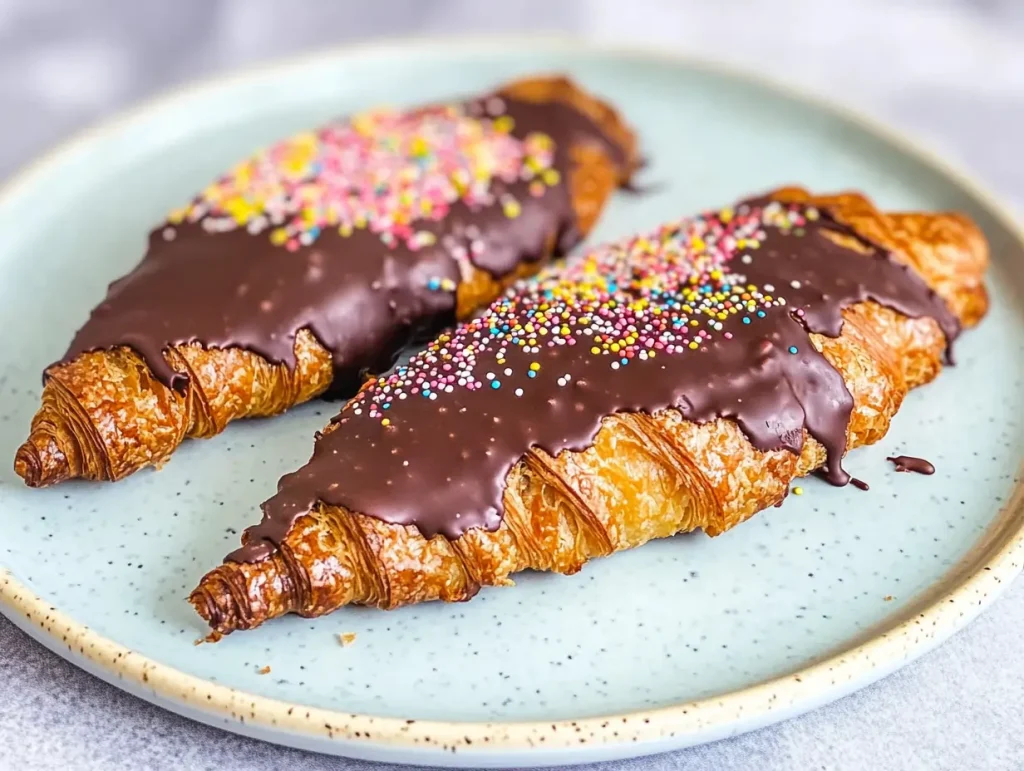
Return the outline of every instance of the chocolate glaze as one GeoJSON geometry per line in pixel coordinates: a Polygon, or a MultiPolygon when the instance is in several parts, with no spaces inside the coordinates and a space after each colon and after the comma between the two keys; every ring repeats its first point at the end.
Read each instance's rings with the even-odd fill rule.
{"type": "Polygon", "coordinates": [[[935,466],[926,460],[921,458],[910,456],[901,455],[886,458],[893,463],[897,472],[913,472],[925,475],[931,475],[935,473],[935,466]]]}
{"type": "MultiPolygon", "coordinates": [[[[723,416],[735,420],[756,449],[801,451],[805,431],[823,444],[828,455],[825,477],[838,486],[851,480],[841,466],[853,401],[841,376],[810,343],[808,333],[837,337],[843,328],[842,309],[869,299],[912,317],[931,316],[943,327],[949,345],[959,332],[958,320],[914,272],[824,212],[798,232],[769,229],[754,254],[730,270],[745,275],[747,283],[785,295],[785,305],[771,307],[748,324],[729,316],[723,334],[705,340],[698,350],[629,362],[627,369],[611,369],[608,356],[592,355],[587,337],[578,345],[543,345],[531,353],[511,344],[499,373],[500,387],[442,393],[437,400],[415,396],[390,404],[388,426],[365,412],[371,398],[365,391],[346,407],[317,442],[309,464],[280,480],[278,493],[263,505],[263,521],[246,532],[242,547],[227,559],[250,562],[266,557],[282,542],[295,521],[319,500],[397,524],[412,525],[428,538],[439,534],[453,540],[472,528],[496,529],[500,525],[505,478],[514,464],[535,446],[551,454],[590,446],[604,418],[619,412],[654,412],[675,406],[688,421],[707,422],[723,416]],[[833,242],[828,232],[855,238],[868,255],[833,242]],[[539,372],[529,378],[530,362],[540,362],[539,372]]],[[[485,320],[459,329],[464,340],[493,323],[485,320]]],[[[628,264],[617,266],[617,281],[625,282],[634,268],[628,264]]],[[[737,210],[757,209],[767,202],[755,200],[737,210]]],[[[634,300],[617,284],[623,303],[634,300]]]]}
{"type": "MultiPolygon", "coordinates": [[[[386,371],[406,344],[427,339],[454,322],[455,292],[429,288],[430,279],[462,280],[460,265],[452,252],[460,246],[471,253],[470,263],[497,278],[509,275],[520,263],[540,260],[554,238],[557,256],[568,252],[580,239],[566,182],[571,172],[568,148],[575,143],[599,143],[624,173],[627,161],[624,151],[583,114],[563,103],[534,104],[501,96],[505,114],[515,119],[512,135],[521,139],[531,132],[545,133],[555,141],[554,166],[563,180],[538,197],[528,193],[528,182],[492,180],[491,188],[496,198],[509,193],[522,205],[521,214],[511,220],[498,205],[474,208],[459,199],[443,219],[416,221],[417,230],[436,235],[436,244],[415,251],[402,244],[389,248],[370,230],[357,230],[346,237],[331,227],[310,244],[291,252],[271,242],[266,232],[251,234],[245,228],[211,233],[198,222],[161,226],[151,233],[146,256],[133,271],[110,285],[107,296],[75,336],[62,361],[67,362],[86,352],[127,345],[139,353],[162,384],[181,388],[189,375],[172,369],[162,354],[170,346],[198,341],[208,348],[242,347],[276,363],[295,364],[294,342],[297,332],[307,327],[332,355],[334,369],[331,396],[351,396],[368,373],[386,371]],[[473,240],[484,242],[482,253],[468,250],[473,240]]],[[[465,103],[466,114],[493,116],[493,95],[465,103]]]]}

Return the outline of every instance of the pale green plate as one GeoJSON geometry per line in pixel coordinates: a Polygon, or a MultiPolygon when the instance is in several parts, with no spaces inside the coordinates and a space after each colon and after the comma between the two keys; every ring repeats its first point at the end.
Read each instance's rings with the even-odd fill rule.
{"type": "Polygon", "coordinates": [[[0,199],[0,456],[0,608],[53,650],[128,691],[193,718],[275,742],[372,759],[468,766],[552,764],[651,753],[735,734],[799,713],[877,679],[954,633],[1018,572],[1022,514],[1015,492],[1023,442],[1024,304],[1021,299],[1024,243],[1007,216],[971,184],[915,152],[909,144],[855,118],[758,80],[666,55],[517,40],[396,44],[329,54],[188,90],[143,108],[67,146],[13,182],[0,199]],[[664,184],[655,195],[616,198],[594,239],[621,235],[782,183],[797,182],[818,190],[861,188],[885,207],[964,210],[979,221],[993,245],[992,311],[980,328],[961,339],[958,366],[907,400],[884,442],[849,457],[848,469],[871,484],[870,493],[807,480],[804,494],[713,541],[701,535],[674,538],[596,562],[574,577],[527,575],[512,589],[485,591],[469,604],[414,607],[387,613],[353,608],[313,622],[293,617],[213,645],[193,646],[205,630],[184,599],[203,573],[231,549],[281,475],[308,458],[313,433],[337,407],[317,402],[280,419],[237,424],[215,440],[189,443],[160,473],[146,472],[115,485],[70,484],[46,491],[25,490],[8,466],[36,408],[42,367],[59,356],[109,282],[137,262],[149,227],[223,168],[275,137],[378,102],[410,103],[469,92],[536,70],[565,70],[619,105],[640,131],[651,162],[645,180],[664,184]],[[939,470],[934,477],[894,474],[884,457],[897,452],[927,456],[939,470]],[[340,646],[341,632],[357,633],[355,645],[340,646]]]}

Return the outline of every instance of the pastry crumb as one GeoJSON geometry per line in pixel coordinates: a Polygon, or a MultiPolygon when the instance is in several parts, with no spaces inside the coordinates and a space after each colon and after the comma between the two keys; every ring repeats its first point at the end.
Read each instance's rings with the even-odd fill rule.
{"type": "Polygon", "coordinates": [[[271,671],[272,671],[270,666],[264,666],[264,667],[259,670],[258,669],[258,674],[262,675],[266,675],[271,673],[271,671]]]}
{"type": "Polygon", "coordinates": [[[356,633],[348,632],[346,633],[338,634],[339,643],[344,647],[347,647],[355,642],[357,636],[356,633]]]}
{"type": "Polygon", "coordinates": [[[882,599],[887,602],[891,601],[895,599],[892,595],[887,595],[882,599]]]}

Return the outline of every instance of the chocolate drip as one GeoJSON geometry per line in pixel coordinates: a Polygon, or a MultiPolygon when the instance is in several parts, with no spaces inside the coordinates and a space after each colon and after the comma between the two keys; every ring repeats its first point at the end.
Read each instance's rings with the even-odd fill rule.
{"type": "Polygon", "coordinates": [[[886,458],[893,463],[897,472],[913,472],[925,475],[931,475],[935,473],[935,466],[926,460],[921,458],[910,456],[901,455],[886,458]]]}
{"type": "Polygon", "coordinates": [[[498,279],[511,274],[520,263],[542,260],[553,240],[557,256],[568,252],[580,239],[566,182],[571,174],[569,148],[576,143],[599,143],[625,172],[625,152],[584,115],[566,104],[528,102],[490,96],[466,103],[465,113],[493,117],[495,101],[514,122],[512,135],[521,140],[534,131],[549,135],[556,146],[553,167],[563,180],[536,196],[527,180],[490,180],[494,200],[513,199],[521,209],[513,219],[497,203],[481,207],[457,200],[441,220],[426,218],[415,222],[417,232],[433,235],[432,245],[415,249],[403,243],[388,247],[378,234],[365,229],[341,236],[336,227],[324,230],[312,243],[290,250],[271,242],[267,231],[254,234],[243,228],[211,233],[201,221],[158,227],[150,236],[146,256],[132,272],[111,284],[106,298],[77,333],[62,361],[69,361],[86,352],[127,345],[141,355],[155,376],[168,387],[184,387],[188,374],[174,370],[163,357],[168,347],[197,341],[207,348],[239,347],[255,352],[271,362],[295,366],[295,334],[307,327],[333,356],[332,396],[351,396],[368,373],[388,370],[404,346],[428,340],[455,321],[455,285],[465,277],[456,252],[467,254],[469,263],[498,279]]]}
{"type": "MultiPolygon", "coordinates": [[[[486,334],[507,335],[504,308],[516,300],[499,301],[481,322],[464,326],[387,383],[394,393],[427,365],[470,343],[478,350],[467,366],[480,374],[482,388],[446,387],[429,398],[413,390],[401,398],[365,392],[350,403],[318,441],[309,464],[280,480],[278,493],[263,505],[264,521],[248,530],[242,547],[227,559],[248,562],[264,558],[284,539],[295,520],[320,500],[396,524],[415,526],[425,537],[457,538],[471,528],[497,529],[501,522],[504,479],[515,463],[534,446],[552,454],[590,447],[603,419],[619,412],[653,413],[675,406],[686,419],[701,423],[721,417],[734,419],[756,449],[801,451],[806,431],[827,449],[826,478],[839,486],[851,480],[841,465],[853,400],[840,373],[810,344],[809,333],[835,337],[843,330],[842,309],[869,299],[912,317],[928,316],[940,323],[950,345],[960,330],[957,319],[917,274],[822,211],[793,209],[809,220],[800,228],[765,227],[749,255],[737,246],[728,257],[712,254],[735,235],[726,231],[733,212],[701,230],[701,239],[685,233],[687,225],[608,250],[615,260],[608,297],[599,307],[587,300],[587,271],[577,263],[570,266],[572,299],[561,318],[586,317],[560,344],[496,344],[500,350],[479,351],[486,334]],[[661,315],[686,311],[687,276],[670,274],[681,269],[671,255],[687,254],[684,270],[711,253],[711,267],[728,265],[725,278],[718,269],[698,268],[719,284],[734,280],[738,288],[727,286],[723,296],[757,285],[764,309],[725,316],[715,335],[700,336],[679,353],[643,354],[619,362],[591,345],[595,319],[614,319],[626,304],[658,304],[661,315]],[[647,288],[652,264],[671,291],[647,288]],[[836,242],[836,235],[855,241],[855,249],[836,242]],[[719,245],[704,244],[715,233],[719,245]],[[652,258],[649,243],[659,243],[652,258]]],[[[545,276],[520,288],[519,297],[533,297],[531,315],[558,301],[560,287],[545,276]]],[[[742,215],[759,227],[763,201],[738,206],[742,215]]],[[[515,317],[524,323],[532,316],[524,312],[515,317]]]]}
{"type": "Polygon", "coordinates": [[[862,480],[855,478],[851,478],[850,483],[855,487],[863,491],[868,491],[870,488],[868,484],[862,480]]]}

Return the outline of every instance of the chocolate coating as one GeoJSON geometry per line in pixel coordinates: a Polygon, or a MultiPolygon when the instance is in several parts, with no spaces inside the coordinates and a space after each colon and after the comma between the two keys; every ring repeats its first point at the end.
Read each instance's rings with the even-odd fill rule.
{"type": "Polygon", "coordinates": [[[86,352],[126,345],[140,354],[156,377],[168,387],[183,387],[189,374],[172,369],[163,355],[169,346],[198,342],[209,348],[239,347],[253,351],[271,362],[295,366],[295,334],[307,327],[333,356],[332,396],[352,396],[369,372],[382,372],[392,365],[404,345],[427,340],[455,321],[456,287],[466,271],[457,256],[498,279],[507,276],[521,264],[543,259],[553,240],[556,255],[564,254],[580,240],[567,184],[571,169],[568,149],[575,143],[599,143],[622,170],[627,162],[622,148],[605,136],[594,122],[570,106],[556,102],[534,103],[490,95],[464,104],[465,115],[495,117],[494,103],[515,122],[511,134],[519,140],[536,131],[554,140],[553,167],[562,180],[539,195],[531,194],[529,180],[489,180],[493,199],[512,198],[522,207],[515,219],[508,217],[501,206],[455,201],[442,219],[424,218],[415,222],[417,232],[433,235],[432,245],[414,249],[404,243],[386,245],[379,234],[364,228],[342,236],[336,227],[322,230],[314,242],[289,250],[271,242],[266,231],[253,233],[243,227],[220,232],[209,227],[209,217],[177,224],[169,222],[151,232],[146,256],[133,271],[110,285],[107,295],[74,338],[62,361],[69,361],[86,352]]]}
{"type": "Polygon", "coordinates": [[[931,475],[935,473],[935,466],[926,460],[921,458],[910,456],[901,455],[886,458],[893,463],[897,472],[913,472],[925,475],[931,475]]]}
{"type": "Polygon", "coordinates": [[[686,419],[700,423],[722,417],[734,419],[756,449],[801,451],[805,431],[827,449],[826,479],[839,486],[851,480],[841,465],[853,400],[840,373],[810,344],[809,333],[835,337],[842,333],[842,309],[869,299],[911,317],[929,316],[939,323],[951,345],[960,325],[943,301],[908,267],[825,212],[753,199],[726,215],[698,217],[698,229],[687,222],[604,252],[601,302],[589,300],[593,285],[585,260],[566,269],[567,299],[553,270],[521,285],[516,296],[497,301],[483,320],[463,325],[389,379],[382,379],[351,402],[317,441],[310,463],[280,480],[278,493],[263,505],[263,521],[247,531],[243,547],[227,558],[236,561],[261,560],[283,541],[295,520],[320,501],[396,524],[415,526],[424,536],[456,539],[471,528],[497,529],[501,522],[504,479],[514,464],[533,446],[552,454],[588,448],[605,418],[619,412],[654,412],[675,406],[686,419]],[[586,337],[615,323],[627,340],[646,334],[654,346],[656,336],[626,322],[670,318],[676,341],[708,321],[690,314],[693,298],[718,293],[730,303],[748,288],[764,307],[744,313],[712,315],[709,323],[720,334],[695,333],[681,352],[623,358],[609,357],[586,337]],[[564,310],[565,332],[538,345],[507,344],[509,324],[523,327],[550,306],[564,310]],[[459,374],[459,386],[417,387],[416,373],[444,370],[451,361],[459,374]],[[801,226],[774,227],[780,211],[801,226]],[[733,242],[757,242],[749,254],[733,242]],[[855,248],[835,242],[835,236],[853,240],[855,248]]]}

